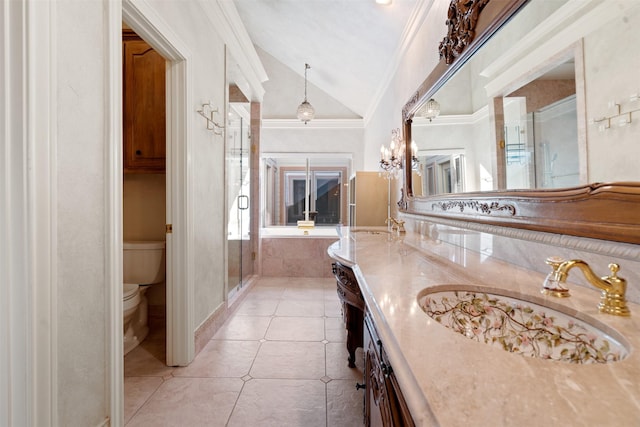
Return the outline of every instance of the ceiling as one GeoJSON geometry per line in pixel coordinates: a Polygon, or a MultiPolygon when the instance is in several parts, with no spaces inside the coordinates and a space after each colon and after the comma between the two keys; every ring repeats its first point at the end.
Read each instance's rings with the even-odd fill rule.
{"type": "Polygon", "coordinates": [[[412,19],[421,0],[393,0],[393,4],[386,6],[377,4],[374,0],[234,0],[236,8],[253,43],[258,47],[298,74],[304,76],[305,63],[309,63],[308,81],[341,103],[359,116],[365,118],[375,108],[378,99],[396,68],[397,60],[396,56],[404,37],[405,31],[412,19]]]}

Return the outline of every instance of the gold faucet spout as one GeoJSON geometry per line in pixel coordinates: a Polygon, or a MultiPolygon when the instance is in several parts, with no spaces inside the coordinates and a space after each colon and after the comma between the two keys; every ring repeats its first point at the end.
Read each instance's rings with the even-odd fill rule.
{"type": "Polygon", "coordinates": [[[391,225],[391,229],[392,231],[396,231],[399,233],[405,233],[404,225],[405,221],[401,220],[391,217],[390,217],[385,220],[386,225],[387,224],[393,224],[391,225]]]}
{"type": "Polygon", "coordinates": [[[629,316],[630,312],[626,303],[626,280],[617,276],[617,273],[620,269],[619,265],[614,263],[609,264],[611,275],[602,277],[598,277],[586,262],[577,259],[565,261],[558,266],[556,270],[556,279],[561,283],[565,283],[570,270],[577,266],[582,271],[585,277],[590,284],[602,291],[600,303],[598,307],[601,312],[616,315],[625,316],[629,316]]]}

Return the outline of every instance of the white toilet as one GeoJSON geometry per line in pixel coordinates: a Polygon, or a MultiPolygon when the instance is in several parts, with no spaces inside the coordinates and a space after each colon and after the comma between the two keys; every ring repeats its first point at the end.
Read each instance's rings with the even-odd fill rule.
{"type": "Polygon", "coordinates": [[[125,355],[135,348],[148,334],[147,318],[148,314],[146,292],[147,288],[153,284],[162,283],[165,279],[165,241],[124,241],[123,246],[123,307],[124,351],[125,355]]]}

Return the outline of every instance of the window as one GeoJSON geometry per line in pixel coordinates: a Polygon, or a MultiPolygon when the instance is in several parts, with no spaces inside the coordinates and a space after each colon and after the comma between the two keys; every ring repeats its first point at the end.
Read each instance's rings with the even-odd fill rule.
{"type": "Polygon", "coordinates": [[[263,157],[264,184],[263,193],[264,206],[262,218],[264,226],[296,226],[298,221],[306,219],[306,210],[309,209],[309,219],[315,221],[316,226],[331,226],[347,223],[346,213],[347,195],[344,189],[349,172],[351,160],[350,156],[343,155],[325,158],[289,155],[284,157],[263,157]],[[308,192],[309,198],[305,197],[308,192]]]}

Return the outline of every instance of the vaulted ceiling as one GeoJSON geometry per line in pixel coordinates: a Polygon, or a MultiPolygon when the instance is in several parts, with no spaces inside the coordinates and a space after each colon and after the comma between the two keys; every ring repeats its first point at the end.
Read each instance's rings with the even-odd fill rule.
{"type": "Polygon", "coordinates": [[[396,56],[408,25],[416,12],[416,7],[424,0],[393,0],[391,5],[381,5],[372,0],[234,0],[235,5],[253,43],[258,47],[298,74],[304,76],[304,63],[309,63],[308,81],[363,118],[370,114],[396,67],[396,56]]]}

